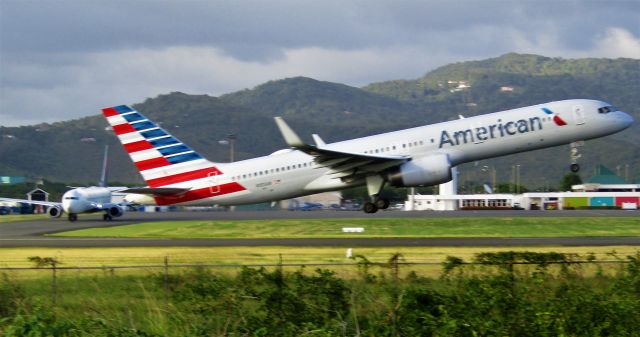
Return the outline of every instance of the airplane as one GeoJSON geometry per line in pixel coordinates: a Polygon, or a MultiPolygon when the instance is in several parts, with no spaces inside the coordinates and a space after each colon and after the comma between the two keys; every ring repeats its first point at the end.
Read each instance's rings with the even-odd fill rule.
{"type": "Polygon", "coordinates": [[[116,217],[122,216],[124,212],[123,205],[112,202],[112,192],[125,189],[125,187],[108,187],[106,182],[107,170],[108,146],[106,146],[104,155],[102,173],[98,186],[84,187],[79,187],[73,188],[63,194],[61,202],[52,202],[5,198],[0,198],[0,201],[5,201],[30,204],[41,205],[48,207],[47,212],[50,217],[55,218],[61,217],[63,213],[67,213],[69,221],[73,222],[78,219],[77,215],[83,213],[104,212],[102,220],[109,221],[116,217]]]}
{"type": "Polygon", "coordinates": [[[125,201],[141,204],[160,205],[210,205],[229,206],[282,200],[327,191],[365,185],[371,198],[363,207],[365,214],[389,207],[389,201],[378,196],[386,184],[398,187],[426,186],[440,184],[452,180],[451,168],[464,163],[606,136],[624,130],[633,123],[633,118],[609,104],[598,100],[575,99],[552,102],[429,125],[327,144],[316,134],[312,135],[315,144],[305,144],[281,117],[275,117],[275,121],[288,147],[266,156],[229,163],[213,163],[129,106],[123,105],[102,109],[103,114],[144,179],[149,186],[125,190],[125,201]]]}

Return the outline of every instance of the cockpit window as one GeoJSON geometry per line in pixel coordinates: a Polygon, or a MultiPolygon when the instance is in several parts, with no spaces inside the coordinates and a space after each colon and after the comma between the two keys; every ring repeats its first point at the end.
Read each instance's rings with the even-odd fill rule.
{"type": "Polygon", "coordinates": [[[604,113],[602,114],[612,112],[619,110],[616,107],[612,106],[606,106],[598,109],[598,113],[604,113]]]}
{"type": "Polygon", "coordinates": [[[65,197],[66,200],[78,200],[78,197],[65,197]]]}

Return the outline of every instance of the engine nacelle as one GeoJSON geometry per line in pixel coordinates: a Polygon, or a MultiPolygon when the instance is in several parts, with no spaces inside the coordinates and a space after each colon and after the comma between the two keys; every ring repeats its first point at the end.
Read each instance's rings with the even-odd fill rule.
{"type": "Polygon", "coordinates": [[[138,205],[155,205],[156,203],[155,199],[152,196],[143,194],[126,194],[123,201],[138,205]]]}
{"type": "Polygon", "coordinates": [[[47,212],[50,217],[55,218],[60,218],[63,213],[63,211],[61,207],[57,206],[52,206],[48,208],[47,212]]]}
{"type": "Polygon", "coordinates": [[[122,216],[124,212],[122,208],[118,206],[113,206],[108,209],[108,214],[113,217],[118,217],[122,216]]]}
{"type": "Polygon", "coordinates": [[[436,154],[416,159],[408,162],[400,166],[391,170],[387,175],[387,179],[392,186],[397,187],[412,187],[428,185],[435,185],[447,182],[452,179],[451,164],[448,155],[444,154],[436,154]]]}

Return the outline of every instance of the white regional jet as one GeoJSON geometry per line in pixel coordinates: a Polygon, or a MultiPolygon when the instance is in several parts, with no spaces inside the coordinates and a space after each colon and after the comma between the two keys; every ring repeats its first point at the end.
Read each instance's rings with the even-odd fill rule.
{"type": "Polygon", "coordinates": [[[138,112],[125,105],[102,109],[103,113],[149,186],[121,191],[138,194],[126,196],[126,201],[144,204],[169,205],[238,205],[281,200],[305,195],[363,185],[367,186],[371,201],[364,204],[363,211],[369,214],[388,207],[389,202],[378,197],[385,184],[401,187],[435,185],[451,180],[451,168],[462,163],[565,144],[609,135],[629,127],[633,121],[632,117],[607,103],[594,100],[578,99],[559,101],[467,118],[328,144],[314,134],[315,145],[304,143],[282,118],[276,117],[276,122],[290,149],[282,149],[267,156],[230,163],[212,163],[138,112]]]}
{"type": "Polygon", "coordinates": [[[52,217],[57,218],[66,212],[68,215],[68,220],[73,222],[77,220],[77,215],[81,213],[85,213],[104,212],[103,216],[103,220],[112,220],[113,217],[121,217],[124,212],[121,204],[112,203],[112,192],[124,189],[126,187],[107,187],[106,178],[108,148],[105,149],[102,172],[102,176],[98,186],[84,187],[76,187],[64,193],[61,202],[52,202],[5,198],[0,198],[0,201],[5,201],[30,204],[41,205],[48,207],[47,213],[52,217]]]}

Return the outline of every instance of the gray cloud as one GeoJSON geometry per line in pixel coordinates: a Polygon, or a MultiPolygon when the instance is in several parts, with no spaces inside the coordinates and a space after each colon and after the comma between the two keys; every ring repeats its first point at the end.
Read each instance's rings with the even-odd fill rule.
{"type": "Polygon", "coordinates": [[[417,77],[438,66],[448,63],[496,56],[511,51],[565,57],[640,57],[639,26],[640,2],[634,1],[352,1],[98,1],[43,1],[1,0],[0,5],[0,125],[16,125],[61,120],[94,114],[101,107],[112,104],[133,103],[158,94],[174,91],[217,95],[256,85],[268,80],[301,75],[359,86],[375,81],[417,77]]]}

